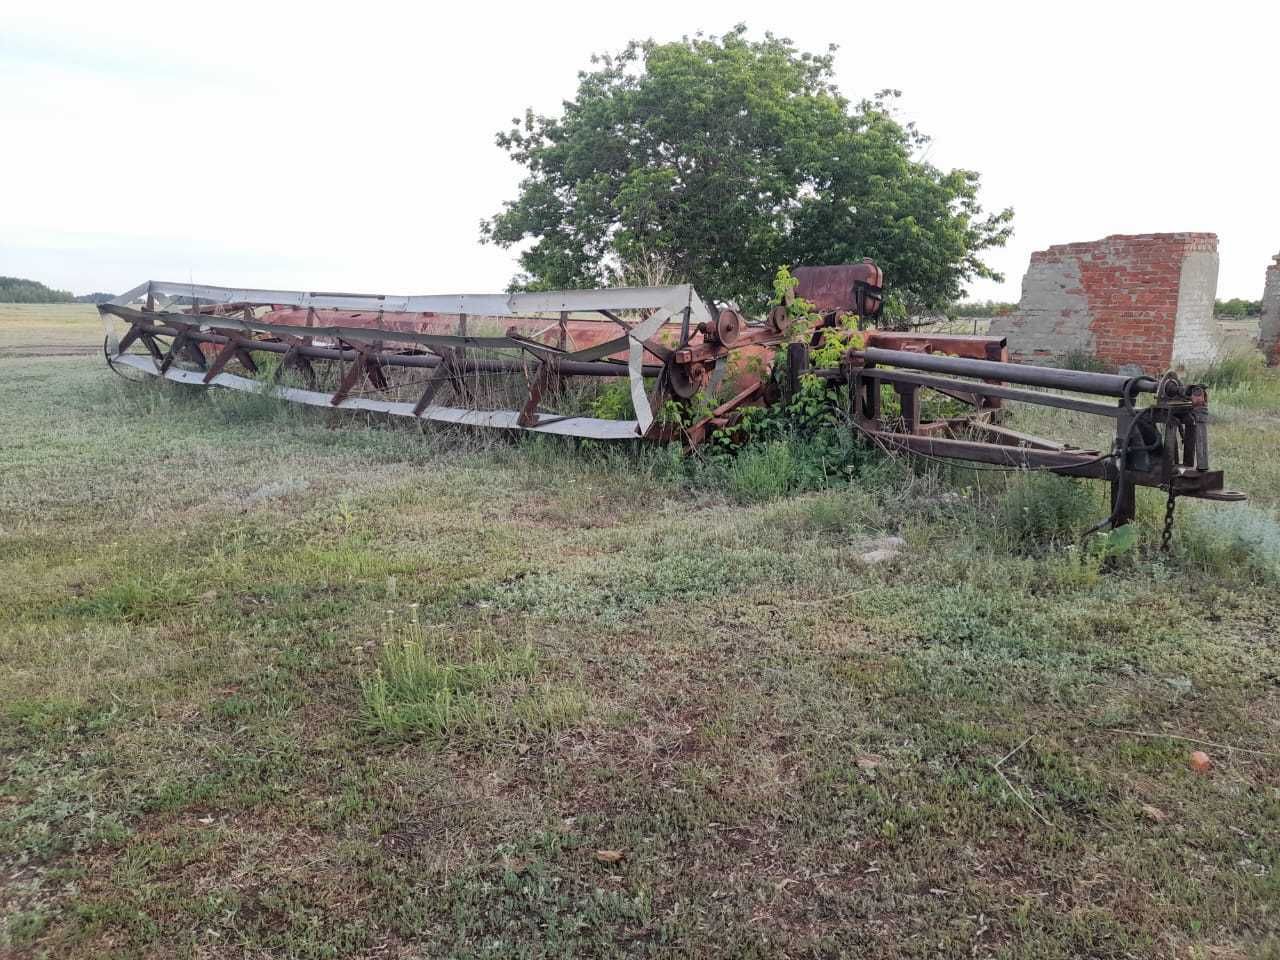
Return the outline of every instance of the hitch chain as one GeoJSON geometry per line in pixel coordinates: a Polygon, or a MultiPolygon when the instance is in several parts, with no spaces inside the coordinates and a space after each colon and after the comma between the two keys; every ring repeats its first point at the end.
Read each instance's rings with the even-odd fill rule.
{"type": "Polygon", "coordinates": [[[1170,553],[1176,503],[1176,496],[1172,479],[1169,484],[1168,495],[1166,503],[1164,520],[1161,538],[1161,552],[1165,554],[1170,553]]]}

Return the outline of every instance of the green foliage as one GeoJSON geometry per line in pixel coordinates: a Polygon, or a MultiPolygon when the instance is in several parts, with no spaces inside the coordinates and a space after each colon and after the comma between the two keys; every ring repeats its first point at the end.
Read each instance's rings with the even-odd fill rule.
{"type": "Polygon", "coordinates": [[[1188,382],[1200,384],[1210,389],[1234,389],[1261,379],[1265,373],[1265,368],[1261,358],[1256,355],[1234,355],[1221,358],[1206,366],[1189,371],[1186,378],[1188,382]]]}
{"type": "Polygon", "coordinates": [[[858,442],[843,413],[838,396],[816,377],[803,377],[800,391],[788,404],[747,408],[734,428],[715,432],[700,454],[701,460],[685,461],[695,480],[728,491],[734,499],[744,502],[760,502],[795,493],[846,485],[877,457],[858,442]]]}
{"type": "Polygon", "coordinates": [[[1103,361],[1090,351],[1079,349],[1074,349],[1067,352],[1060,360],[1060,366],[1065,369],[1089,372],[1112,372],[1111,368],[1103,361]]]}
{"type": "Polygon", "coordinates": [[[1019,305],[1015,302],[1007,302],[987,300],[983,301],[961,302],[950,305],[946,310],[948,316],[970,318],[988,318],[1008,315],[1014,312],[1019,305]]]}
{"type": "Polygon", "coordinates": [[[29,911],[18,911],[10,915],[6,926],[0,936],[0,945],[19,947],[27,946],[35,941],[46,928],[48,921],[48,915],[39,909],[29,911]]]}
{"type": "Polygon", "coordinates": [[[807,313],[804,307],[809,306],[807,301],[794,295],[794,291],[798,286],[799,280],[793,276],[788,267],[784,265],[779,267],[775,273],[773,282],[774,298],[772,302],[776,304],[788,304],[789,312],[794,315],[796,309],[807,313]]]}
{"type": "Polygon", "coordinates": [[[630,279],[691,281],[706,297],[737,300],[748,311],[762,306],[775,263],[843,263],[871,256],[893,278],[895,292],[913,303],[937,307],[957,299],[969,278],[997,276],[981,260],[982,251],[1003,244],[1011,232],[1012,210],[984,216],[977,200],[979,175],[967,170],[943,171],[919,159],[928,138],[893,114],[894,90],[852,105],[835,87],[833,55],[801,52],[789,41],[769,34],[755,42],[740,25],[721,37],[698,35],[675,42],[633,41],[617,54],[593,58],[595,68],[581,73],[577,92],[558,117],[527,113],[496,140],[526,172],[517,197],[482,225],[483,240],[507,247],[526,244],[514,286],[531,289],[606,286],[630,279]]]}
{"type": "Polygon", "coordinates": [[[629,382],[620,380],[609,384],[591,401],[590,408],[592,417],[613,420],[627,420],[635,418],[635,411],[629,388],[629,382]]]}
{"type": "Polygon", "coordinates": [[[1243,319],[1247,317],[1260,316],[1262,312],[1262,300],[1246,300],[1239,298],[1233,298],[1228,300],[1215,300],[1215,316],[1232,319],[1243,319]]]}
{"type": "Polygon", "coordinates": [[[1082,532],[1098,520],[1103,510],[1095,491],[1085,483],[1048,473],[1031,473],[1018,479],[1000,501],[996,522],[1015,547],[1026,552],[1034,552],[1046,547],[1066,544],[1078,539],[1082,532]]]}
{"type": "Polygon", "coordinates": [[[1111,529],[1099,539],[1098,553],[1105,560],[1113,559],[1124,555],[1131,554],[1137,547],[1139,540],[1138,527],[1131,523],[1111,529]]]}
{"type": "Polygon", "coordinates": [[[20,278],[0,276],[0,302],[13,303],[61,303],[72,302],[74,298],[70,292],[50,288],[39,282],[20,278]]]}
{"type": "Polygon", "coordinates": [[[729,492],[737,499],[744,502],[765,501],[781,497],[799,488],[802,483],[802,469],[790,442],[783,440],[774,440],[747,448],[739,455],[726,472],[729,492]]]}
{"type": "MultiPolygon", "coordinates": [[[[858,443],[849,424],[844,394],[817,376],[802,375],[799,390],[788,402],[744,409],[732,427],[715,431],[696,458],[672,461],[672,465],[696,485],[705,483],[725,491],[740,502],[757,502],[848,483],[870,459],[867,449],[858,443]]],[[[776,304],[785,304],[792,321],[791,338],[807,339],[817,315],[813,305],[793,295],[796,281],[785,266],[776,271],[773,282],[776,304]]],[[[837,366],[847,349],[864,343],[853,316],[840,327],[824,329],[822,343],[810,356],[816,367],[837,366]]],[[[779,348],[770,375],[777,381],[786,380],[787,351],[779,348]]],[[[687,410],[681,423],[696,421],[698,410],[687,410]]]]}
{"type": "Polygon", "coordinates": [[[838,367],[844,354],[851,349],[862,350],[865,345],[865,338],[857,328],[857,321],[855,317],[846,317],[841,326],[825,329],[821,345],[812,351],[810,357],[812,365],[817,368],[825,368],[838,367]]]}

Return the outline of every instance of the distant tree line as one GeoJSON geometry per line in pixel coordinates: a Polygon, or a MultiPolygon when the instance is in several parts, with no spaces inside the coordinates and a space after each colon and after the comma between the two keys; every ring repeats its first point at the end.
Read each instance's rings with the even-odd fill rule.
{"type": "Polygon", "coordinates": [[[964,302],[953,304],[946,310],[947,314],[954,317],[979,318],[987,318],[1007,315],[1015,311],[1018,307],[1018,303],[987,300],[979,302],[964,302]]]}
{"type": "Polygon", "coordinates": [[[68,291],[52,289],[39,282],[20,278],[0,276],[0,302],[19,303],[58,303],[73,302],[73,295],[68,291]]]}
{"type": "MultiPolygon", "coordinates": [[[[987,300],[983,301],[954,303],[945,311],[951,317],[978,318],[987,318],[1008,315],[1017,309],[1018,303],[987,300]]],[[[1227,300],[1215,300],[1215,316],[1236,319],[1260,316],[1262,311],[1262,302],[1258,300],[1247,300],[1239,298],[1234,298],[1227,300]]]]}
{"type": "Polygon", "coordinates": [[[79,296],[75,296],[68,291],[51,288],[40,282],[22,278],[0,276],[0,302],[7,303],[85,303],[98,304],[114,299],[114,294],[103,292],[95,292],[79,296]]]}
{"type": "Polygon", "coordinates": [[[1215,300],[1215,316],[1237,319],[1242,319],[1247,317],[1260,316],[1262,312],[1262,300],[1247,300],[1239,298],[1233,298],[1228,300],[1215,300]]]}

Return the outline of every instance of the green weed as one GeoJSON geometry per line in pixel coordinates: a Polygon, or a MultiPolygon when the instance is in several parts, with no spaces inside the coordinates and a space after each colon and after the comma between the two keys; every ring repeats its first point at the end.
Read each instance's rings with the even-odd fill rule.
{"type": "Polygon", "coordinates": [[[1098,488],[1081,481],[1061,477],[1047,473],[1031,473],[1013,481],[1008,491],[999,502],[997,526],[1012,544],[1021,550],[1036,550],[1073,543],[1107,511],[1100,499],[1098,488]]]}
{"type": "Polygon", "coordinates": [[[495,639],[475,639],[467,649],[460,650],[422,630],[412,628],[384,644],[374,674],[361,680],[366,726],[377,733],[400,738],[415,735],[438,737],[507,729],[530,731],[555,729],[578,721],[585,711],[585,698],[572,689],[536,684],[537,659],[531,644],[507,647],[495,639]]]}
{"type": "Polygon", "coordinates": [[[1208,365],[1190,370],[1184,379],[1188,382],[1202,385],[1211,390],[1230,390],[1256,382],[1263,377],[1265,369],[1261,356],[1252,353],[1225,356],[1208,365]]]}

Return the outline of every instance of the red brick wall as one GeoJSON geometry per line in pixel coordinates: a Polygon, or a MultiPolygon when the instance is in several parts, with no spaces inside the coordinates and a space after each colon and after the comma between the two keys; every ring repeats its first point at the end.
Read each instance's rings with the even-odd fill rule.
{"type": "Polygon", "coordinates": [[[1115,235],[1096,241],[1057,245],[1032,254],[1031,269],[1046,268],[1070,277],[1079,276],[1079,286],[1062,290],[1063,310],[1052,314],[1059,332],[1074,329],[1092,334],[1094,355],[1112,366],[1137,364],[1149,371],[1161,371],[1171,366],[1183,257],[1192,252],[1217,252],[1217,236],[1211,233],[1169,233],[1140,235],[1115,235]]]}

